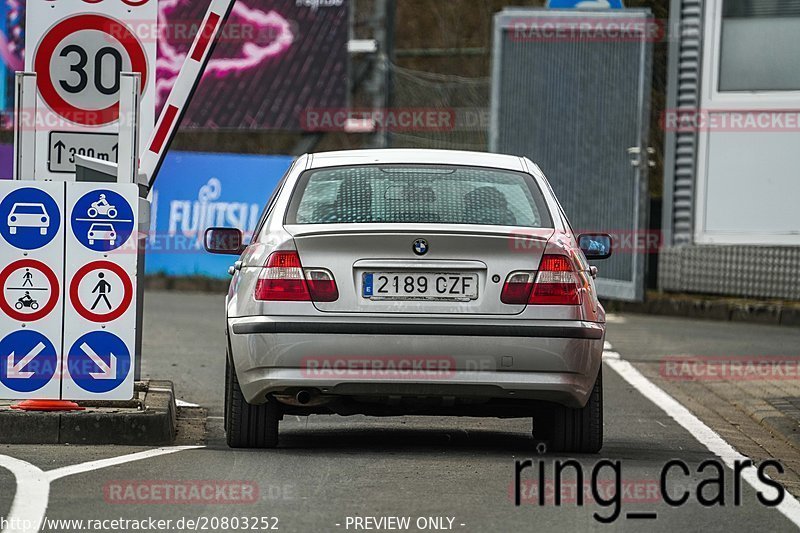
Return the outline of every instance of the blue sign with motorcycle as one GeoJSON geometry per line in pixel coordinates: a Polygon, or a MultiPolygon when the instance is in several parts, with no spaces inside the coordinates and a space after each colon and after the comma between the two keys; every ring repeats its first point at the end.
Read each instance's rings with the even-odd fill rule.
{"type": "Polygon", "coordinates": [[[86,334],[77,339],[68,352],[67,365],[69,375],[76,385],[86,391],[93,393],[107,393],[119,387],[125,380],[131,368],[131,356],[126,344],[116,335],[103,331],[95,331],[86,334]]]}
{"type": "Polygon", "coordinates": [[[91,250],[99,252],[107,252],[117,249],[127,242],[134,230],[134,214],[132,208],[124,197],[114,191],[99,189],[86,194],[76,202],[72,211],[71,220],[72,230],[78,241],[91,250]]]}
{"type": "Polygon", "coordinates": [[[48,193],[40,189],[28,187],[15,190],[6,196],[0,203],[0,234],[11,246],[23,250],[37,250],[49,244],[58,234],[61,223],[61,217],[57,203],[48,193]]]}
{"type": "Polygon", "coordinates": [[[58,368],[58,354],[52,342],[41,333],[31,330],[20,330],[10,334],[0,341],[0,383],[9,389],[19,393],[29,393],[37,391],[46,386],[54,377],[58,368]]]}

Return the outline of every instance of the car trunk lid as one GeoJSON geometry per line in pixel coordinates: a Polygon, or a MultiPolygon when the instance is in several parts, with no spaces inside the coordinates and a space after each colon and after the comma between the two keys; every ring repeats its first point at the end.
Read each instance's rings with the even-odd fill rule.
{"type": "Polygon", "coordinates": [[[393,314],[469,314],[514,315],[522,312],[526,306],[503,304],[500,297],[508,273],[521,270],[536,270],[553,230],[488,226],[390,225],[376,229],[363,224],[338,225],[291,225],[285,227],[293,236],[303,267],[307,269],[324,268],[333,273],[340,296],[335,302],[315,302],[316,308],[323,312],[393,314]],[[377,294],[381,286],[393,294],[383,296],[377,294]],[[426,243],[427,250],[422,254],[418,242],[426,243]],[[412,283],[410,293],[405,289],[410,278],[412,283]],[[372,291],[367,290],[371,280],[372,291]]]}

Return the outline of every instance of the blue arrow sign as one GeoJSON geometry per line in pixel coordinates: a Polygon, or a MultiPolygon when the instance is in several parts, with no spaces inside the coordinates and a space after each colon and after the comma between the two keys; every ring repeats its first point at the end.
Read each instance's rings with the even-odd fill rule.
{"type": "Polygon", "coordinates": [[[113,191],[107,190],[96,190],[86,194],[76,202],[71,215],[71,224],[74,235],[83,245],[94,251],[105,252],[117,249],[126,243],[133,231],[134,214],[132,208],[124,197],[113,191]]]}
{"type": "Polygon", "coordinates": [[[564,9],[581,8],[591,8],[600,9],[604,8],[609,9],[623,9],[624,7],[623,0],[548,0],[546,7],[554,9],[560,8],[564,9]]]}
{"type": "Polygon", "coordinates": [[[0,204],[0,235],[13,247],[24,250],[35,250],[43,247],[51,242],[59,232],[61,221],[58,206],[54,199],[45,191],[34,188],[20,188],[7,195],[0,204]]]}
{"type": "Polygon", "coordinates": [[[84,335],[77,340],[69,350],[67,364],[70,377],[80,388],[93,393],[107,393],[119,387],[125,380],[130,370],[131,364],[130,352],[124,342],[118,336],[102,331],[96,331],[84,335]]]}
{"type": "Polygon", "coordinates": [[[58,355],[54,346],[47,337],[33,330],[21,330],[10,334],[0,341],[0,382],[9,389],[22,393],[30,393],[41,389],[52,380],[58,367],[58,355]]]}

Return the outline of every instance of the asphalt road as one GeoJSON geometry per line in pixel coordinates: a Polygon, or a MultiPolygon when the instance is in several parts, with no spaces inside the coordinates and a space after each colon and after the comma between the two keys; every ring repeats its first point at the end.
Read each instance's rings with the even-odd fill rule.
{"type": "MultiPolygon", "coordinates": [[[[205,530],[220,531],[263,530],[265,526],[293,532],[390,530],[365,518],[408,517],[410,530],[503,531],[754,531],[790,531],[797,524],[777,509],[760,504],[755,489],[743,481],[740,505],[734,503],[736,475],[725,467],[721,482],[726,505],[702,506],[697,499],[698,484],[717,475],[712,466],[698,474],[697,469],[705,460],[721,464],[721,460],[674,418],[617,373],[613,361],[605,365],[605,448],[598,456],[574,456],[588,483],[593,469],[603,458],[620,462],[620,474],[601,469],[598,496],[613,501],[612,479],[619,477],[623,496],[618,519],[605,525],[593,516],[610,517],[618,506],[587,501],[579,506],[569,489],[575,486],[574,468],[564,475],[564,501],[557,507],[550,497],[555,463],[570,458],[536,454],[528,420],[335,417],[287,417],[282,424],[281,448],[269,451],[235,451],[225,448],[221,430],[224,352],[222,296],[149,292],[146,302],[144,373],[153,378],[174,380],[179,398],[208,408],[207,437],[202,448],[153,451],[150,456],[130,456],[148,449],[122,447],[0,446],[0,453],[34,465],[18,481],[0,468],[0,516],[6,516],[17,490],[29,491],[24,507],[16,509],[18,517],[33,516],[45,506],[47,520],[173,520],[163,531],[205,530]],[[522,471],[523,503],[514,505],[515,461],[527,459],[545,470],[546,505],[536,505],[528,486],[537,480],[538,469],[522,471]],[[673,498],[688,490],[688,502],[673,508],[665,503],[657,490],[662,468],[673,458],[685,462],[691,474],[670,471],[668,493],[673,498]],[[214,489],[187,503],[164,502],[164,491],[214,489]],[[116,464],[90,462],[123,456],[116,464]],[[656,517],[637,518],[629,513],[655,513],[656,517]],[[198,527],[188,527],[186,520],[199,520],[198,527]],[[215,522],[236,517],[238,522],[215,522]]],[[[632,319],[610,324],[608,339],[624,361],[682,353],[703,353],[725,341],[724,349],[785,355],[798,350],[796,330],[690,321],[663,323],[672,319],[632,319]]],[[[90,530],[133,530],[133,524],[106,523],[90,530]]],[[[80,531],[75,523],[41,531],[80,531]]],[[[704,494],[713,495],[720,487],[705,485],[704,494]]]]}

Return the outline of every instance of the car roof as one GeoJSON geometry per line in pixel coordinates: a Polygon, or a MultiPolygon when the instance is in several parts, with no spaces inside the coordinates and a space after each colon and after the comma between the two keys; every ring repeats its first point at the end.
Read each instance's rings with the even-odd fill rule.
{"type": "Polygon", "coordinates": [[[313,169],[340,166],[379,164],[437,164],[486,167],[517,171],[526,171],[525,166],[521,157],[509,155],[480,152],[422,149],[372,149],[370,150],[354,150],[316,153],[311,155],[311,161],[308,168],[313,169]]]}

